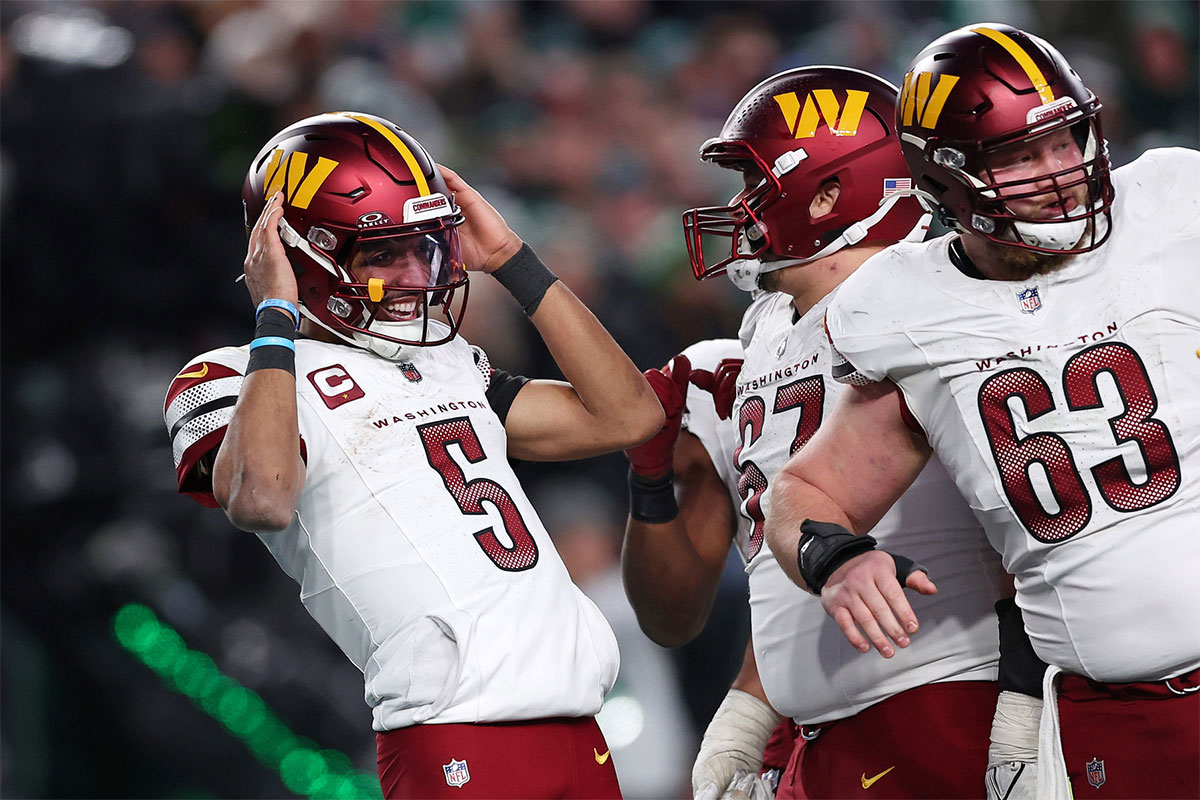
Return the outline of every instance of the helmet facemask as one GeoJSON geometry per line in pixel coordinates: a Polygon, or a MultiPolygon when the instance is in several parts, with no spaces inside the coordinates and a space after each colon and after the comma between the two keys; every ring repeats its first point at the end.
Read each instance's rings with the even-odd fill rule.
{"type": "Polygon", "coordinates": [[[927,158],[965,186],[971,211],[955,221],[955,227],[978,235],[997,244],[1015,246],[1047,254],[1064,255],[1084,253],[1099,247],[1108,236],[1112,195],[1106,145],[1102,137],[1098,118],[1092,116],[1069,125],[992,142],[980,143],[972,149],[941,145],[932,140],[927,146],[927,158]],[[1081,157],[1078,164],[1063,165],[1059,170],[1007,179],[997,164],[996,154],[1055,135],[1062,136],[1067,130],[1081,157]],[[1046,199],[1061,212],[1057,215],[1032,215],[1018,210],[1022,202],[1046,199]]]}
{"type": "MultiPolygon", "coordinates": [[[[457,227],[462,217],[456,216],[447,221],[439,221],[401,232],[373,232],[368,236],[362,234],[345,245],[336,257],[310,245],[298,247],[319,270],[303,283],[320,285],[314,296],[325,297],[323,307],[312,308],[302,299],[301,313],[346,342],[393,360],[409,357],[413,347],[442,345],[456,335],[468,295],[469,284],[463,264],[457,227]],[[385,269],[398,271],[391,284],[379,276],[358,276],[385,269]]],[[[284,235],[285,243],[300,237],[284,235]]]]}
{"type": "Polygon", "coordinates": [[[695,278],[705,279],[726,273],[736,262],[761,259],[771,251],[771,234],[761,214],[781,197],[782,189],[778,175],[748,147],[738,148],[725,145],[721,157],[713,157],[712,161],[720,166],[744,172],[752,164],[763,178],[753,187],[734,196],[727,205],[703,207],[688,210],[682,215],[686,242],[695,278]],[[718,253],[718,259],[710,264],[705,258],[704,237],[713,237],[709,250],[718,253]]]}

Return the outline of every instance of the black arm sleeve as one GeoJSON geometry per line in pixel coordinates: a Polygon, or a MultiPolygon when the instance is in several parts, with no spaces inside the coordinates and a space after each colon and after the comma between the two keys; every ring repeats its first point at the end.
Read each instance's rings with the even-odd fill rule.
{"type": "Polygon", "coordinates": [[[518,393],[530,380],[525,377],[511,374],[499,369],[492,369],[490,381],[486,394],[487,400],[502,423],[506,422],[507,415],[518,393]]]}

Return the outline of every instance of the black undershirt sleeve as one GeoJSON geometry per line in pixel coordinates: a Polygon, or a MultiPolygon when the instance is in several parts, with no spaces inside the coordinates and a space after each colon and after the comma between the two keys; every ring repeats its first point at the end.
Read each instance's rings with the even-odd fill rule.
{"type": "Polygon", "coordinates": [[[507,415],[518,393],[530,380],[525,377],[511,374],[499,369],[492,369],[489,386],[486,392],[486,398],[501,422],[505,424],[507,415]]]}

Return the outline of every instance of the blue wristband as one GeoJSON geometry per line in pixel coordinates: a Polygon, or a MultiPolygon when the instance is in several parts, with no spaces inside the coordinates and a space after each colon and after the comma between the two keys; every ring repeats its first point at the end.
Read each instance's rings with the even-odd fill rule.
{"type": "Polygon", "coordinates": [[[255,338],[249,345],[250,350],[252,351],[259,347],[272,346],[277,346],[284,347],[295,353],[295,345],[292,340],[278,336],[265,336],[263,337],[255,338]]]}
{"type": "Polygon", "coordinates": [[[300,314],[296,306],[290,302],[286,300],[275,298],[269,298],[264,300],[257,306],[255,315],[256,321],[263,311],[268,308],[277,308],[286,311],[291,314],[296,328],[298,331],[301,318],[300,314]]]}

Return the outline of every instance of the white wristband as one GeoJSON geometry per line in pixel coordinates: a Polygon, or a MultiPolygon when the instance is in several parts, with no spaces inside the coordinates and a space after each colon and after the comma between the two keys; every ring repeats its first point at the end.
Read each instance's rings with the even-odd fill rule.
{"type": "Polygon", "coordinates": [[[757,773],[761,768],[764,748],[780,719],[779,715],[766,703],[754,696],[741,690],[731,689],[721,704],[707,727],[692,773],[692,784],[695,797],[718,797],[738,774],[757,773]]]}
{"type": "Polygon", "coordinates": [[[1004,691],[999,693],[991,733],[991,741],[988,753],[988,766],[1014,761],[1033,763],[1037,760],[1039,727],[1043,701],[1021,693],[1004,691]]]}

